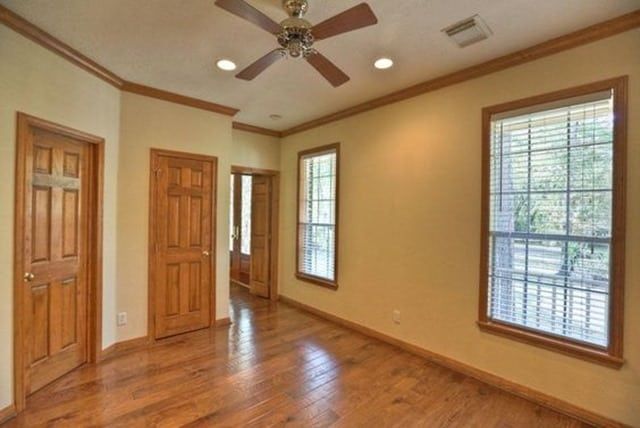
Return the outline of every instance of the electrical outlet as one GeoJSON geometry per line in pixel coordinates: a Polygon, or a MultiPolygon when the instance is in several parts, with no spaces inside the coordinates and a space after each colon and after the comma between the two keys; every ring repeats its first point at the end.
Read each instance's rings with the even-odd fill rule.
{"type": "Polygon", "coordinates": [[[117,324],[118,326],[122,326],[127,324],[127,313],[125,312],[121,312],[117,314],[117,324]]]}
{"type": "Polygon", "coordinates": [[[392,313],[392,319],[394,323],[399,324],[400,324],[401,317],[400,312],[399,310],[394,310],[392,313]]]}

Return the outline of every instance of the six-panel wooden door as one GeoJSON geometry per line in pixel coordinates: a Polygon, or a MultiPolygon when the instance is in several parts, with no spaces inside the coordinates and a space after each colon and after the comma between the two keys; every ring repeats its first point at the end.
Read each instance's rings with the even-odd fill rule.
{"type": "Polygon", "coordinates": [[[271,177],[257,175],[253,176],[252,187],[251,238],[251,258],[250,281],[250,292],[255,295],[267,298],[270,296],[270,284],[271,274],[270,270],[271,262],[270,258],[271,220],[271,177]]]}
{"type": "Polygon", "coordinates": [[[77,367],[87,361],[87,291],[87,230],[89,178],[88,173],[89,148],[87,143],[39,127],[30,127],[25,149],[26,155],[24,197],[24,238],[22,259],[24,263],[22,306],[24,381],[24,393],[30,394],[77,367]]]}
{"type": "Polygon", "coordinates": [[[161,338],[211,326],[213,278],[213,206],[215,163],[199,156],[159,154],[155,153],[153,177],[155,192],[152,193],[154,214],[153,231],[152,277],[155,293],[154,312],[155,338],[161,338]]]}

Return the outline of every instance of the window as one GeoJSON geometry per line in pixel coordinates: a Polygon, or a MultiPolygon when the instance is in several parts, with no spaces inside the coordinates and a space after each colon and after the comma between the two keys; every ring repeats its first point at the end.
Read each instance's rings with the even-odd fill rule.
{"type": "Polygon", "coordinates": [[[234,187],[235,181],[235,175],[231,173],[230,186],[230,203],[229,224],[230,228],[229,235],[229,248],[232,253],[234,250],[235,232],[234,199],[235,191],[234,187]]]}
{"type": "Polygon", "coordinates": [[[619,79],[486,109],[484,113],[485,136],[483,234],[480,321],[481,328],[616,366],[622,364],[622,301],[624,221],[624,107],[625,79],[619,79]]]}
{"type": "Polygon", "coordinates": [[[252,175],[241,175],[241,234],[240,232],[241,240],[241,253],[247,255],[251,255],[251,227],[252,181],[252,175]]]}
{"type": "Polygon", "coordinates": [[[299,153],[298,175],[299,179],[298,188],[298,225],[297,248],[297,278],[337,289],[337,239],[339,151],[339,145],[335,144],[299,153]]]}
{"type": "Polygon", "coordinates": [[[232,253],[235,249],[235,240],[240,236],[240,250],[243,255],[250,255],[251,251],[251,229],[252,175],[231,174],[230,187],[230,235],[229,247],[232,253]],[[236,201],[240,205],[239,218],[235,218],[236,209],[235,206],[236,201]],[[240,193],[239,202],[236,197],[236,184],[240,193]],[[235,180],[239,177],[237,184],[235,180]]]}

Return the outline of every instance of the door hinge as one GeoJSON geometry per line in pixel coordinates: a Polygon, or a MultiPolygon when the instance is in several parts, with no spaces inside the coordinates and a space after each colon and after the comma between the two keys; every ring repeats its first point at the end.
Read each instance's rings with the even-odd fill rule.
{"type": "Polygon", "coordinates": [[[161,169],[159,168],[157,168],[153,170],[154,174],[155,174],[155,178],[158,179],[161,173],[161,169]]]}

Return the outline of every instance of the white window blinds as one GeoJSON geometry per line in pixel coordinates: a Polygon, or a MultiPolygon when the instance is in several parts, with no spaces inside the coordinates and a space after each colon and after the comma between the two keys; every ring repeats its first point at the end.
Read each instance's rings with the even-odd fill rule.
{"type": "Polygon", "coordinates": [[[578,99],[539,110],[492,117],[490,143],[490,186],[488,318],[599,347],[608,346],[613,172],[613,102],[611,93],[606,91],[588,99],[578,99]]]}
{"type": "Polygon", "coordinates": [[[298,244],[298,269],[299,273],[331,282],[336,282],[336,218],[337,162],[337,149],[329,150],[301,156],[299,168],[300,168],[298,244]]]}

